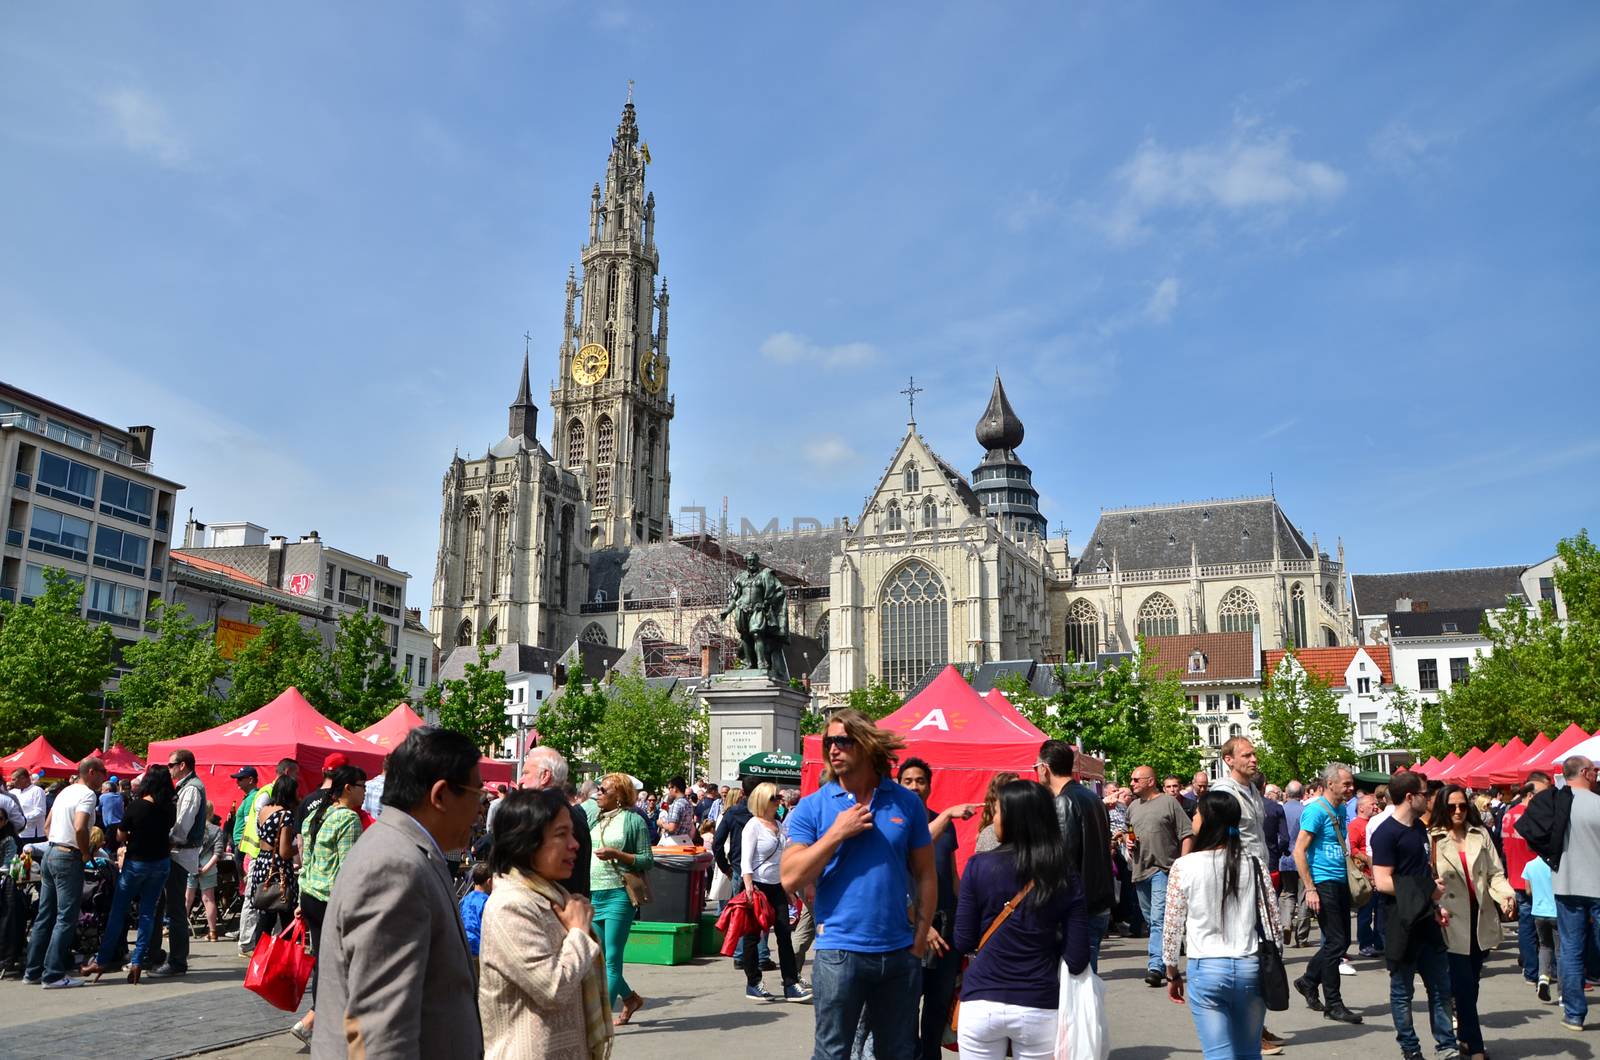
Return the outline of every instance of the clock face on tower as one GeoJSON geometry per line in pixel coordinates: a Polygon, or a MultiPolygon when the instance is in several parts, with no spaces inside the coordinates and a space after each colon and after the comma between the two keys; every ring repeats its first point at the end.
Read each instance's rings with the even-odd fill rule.
{"type": "Polygon", "coordinates": [[[644,388],[650,393],[655,394],[661,391],[664,381],[664,372],[659,351],[651,350],[642,361],[641,368],[641,378],[644,388]]]}
{"type": "Polygon", "coordinates": [[[580,348],[572,363],[572,374],[574,381],[583,386],[593,386],[604,378],[609,367],[610,356],[605,347],[597,343],[589,343],[580,348]]]}

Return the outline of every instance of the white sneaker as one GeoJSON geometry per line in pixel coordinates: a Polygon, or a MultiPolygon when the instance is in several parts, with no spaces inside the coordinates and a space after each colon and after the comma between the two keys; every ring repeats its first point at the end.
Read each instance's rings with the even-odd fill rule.
{"type": "Polygon", "coordinates": [[[1357,974],[1357,969],[1346,959],[1341,961],[1339,968],[1339,974],[1348,976],[1357,974]]]}
{"type": "Polygon", "coordinates": [[[43,989],[47,990],[83,987],[87,983],[83,980],[64,976],[60,979],[55,981],[42,983],[43,989]]]}

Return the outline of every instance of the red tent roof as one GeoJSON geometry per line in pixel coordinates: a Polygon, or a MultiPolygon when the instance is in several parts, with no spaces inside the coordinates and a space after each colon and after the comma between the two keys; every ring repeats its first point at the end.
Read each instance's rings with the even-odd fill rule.
{"type": "Polygon", "coordinates": [[[101,756],[109,774],[120,777],[135,775],[144,771],[145,765],[130,750],[120,743],[116,743],[101,756]]]}
{"type": "Polygon", "coordinates": [[[1435,755],[1420,765],[1411,766],[1409,771],[1420,772],[1431,779],[1433,773],[1439,769],[1440,765],[1440,761],[1435,755]]]}
{"type": "Polygon", "coordinates": [[[1490,768],[1490,779],[1492,784],[1519,784],[1524,782],[1535,766],[1525,765],[1552,743],[1548,735],[1540,733],[1520,754],[1514,757],[1504,754],[1490,768]]]}
{"type": "Polygon", "coordinates": [[[0,768],[7,774],[18,768],[27,768],[31,774],[43,773],[47,776],[60,778],[76,776],[77,764],[68,759],[49,743],[45,736],[41,735],[28,744],[0,760],[0,768]]]}
{"type": "MultiPolygon", "coordinates": [[[[1438,763],[1437,772],[1443,774],[1460,761],[1460,757],[1455,752],[1451,752],[1443,759],[1438,763]]],[[[1429,781],[1442,778],[1433,774],[1428,774],[1429,781]]]]}
{"type": "Polygon", "coordinates": [[[1467,774],[1463,775],[1461,782],[1477,789],[1483,789],[1494,785],[1493,772],[1503,763],[1516,761],[1527,755],[1527,747],[1519,737],[1515,737],[1496,753],[1487,754],[1483,760],[1467,774]]]}
{"type": "MultiPolygon", "coordinates": [[[[386,754],[400,744],[412,729],[425,725],[426,721],[412,710],[408,704],[402,702],[383,718],[357,733],[358,738],[380,747],[380,754],[386,754]]],[[[486,783],[509,783],[514,779],[515,762],[483,757],[480,761],[480,774],[486,783]]]]}
{"type": "Polygon", "coordinates": [[[1457,762],[1441,771],[1439,779],[1455,783],[1458,777],[1477,765],[1484,757],[1487,752],[1482,748],[1473,748],[1464,754],[1457,762]]]}
{"type": "Polygon", "coordinates": [[[1553,739],[1548,746],[1525,762],[1529,770],[1538,769],[1548,771],[1554,766],[1563,761],[1572,750],[1589,738],[1589,733],[1581,728],[1576,723],[1572,723],[1560,734],[1553,739]]]}

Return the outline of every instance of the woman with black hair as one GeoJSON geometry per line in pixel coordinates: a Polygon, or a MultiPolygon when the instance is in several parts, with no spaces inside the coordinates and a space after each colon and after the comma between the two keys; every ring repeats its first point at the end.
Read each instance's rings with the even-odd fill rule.
{"type": "Polygon", "coordinates": [[[1076,877],[1069,868],[1053,801],[1047,788],[1031,781],[1015,780],[999,789],[993,824],[1000,847],[971,857],[961,880],[953,943],[958,953],[977,953],[964,972],[958,1036],[962,1058],[1002,1060],[1009,1049],[1016,1060],[1041,1060],[1055,1056],[1061,961],[1074,976],[1089,966],[1090,938],[1084,895],[1076,877]]]}
{"type": "Polygon", "coordinates": [[[84,975],[93,975],[96,981],[116,964],[116,955],[126,938],[126,917],[131,901],[139,902],[139,922],[136,943],[128,964],[128,982],[136,985],[140,980],[142,964],[155,936],[157,906],[170,872],[170,833],[176,821],[176,793],[167,765],[150,764],[134,789],[135,798],[127,805],[120,828],[124,839],[124,861],[99,953],[81,969],[84,975]]]}
{"type": "MultiPolygon", "coordinates": [[[[346,858],[363,831],[359,812],[365,798],[367,777],[365,771],[357,767],[345,765],[335,768],[329,775],[331,781],[326,798],[321,799],[302,825],[301,840],[301,868],[298,876],[299,912],[305,923],[313,954],[320,952],[320,938],[327,908],[335,881],[346,858]]],[[[317,969],[313,964],[309,987],[312,1009],[290,1029],[302,1042],[309,1043],[313,1034],[318,980],[317,969]]]]}
{"type": "Polygon", "coordinates": [[[1464,788],[1451,782],[1440,789],[1432,803],[1430,839],[1434,874],[1444,882],[1445,892],[1440,900],[1459,1044],[1462,1053],[1475,1060],[1487,1056],[1478,1011],[1479,983],[1488,951],[1498,945],[1502,934],[1499,912],[1510,918],[1515,909],[1515,896],[1480,811],[1464,788]]]}
{"type": "Polygon", "coordinates": [[[256,933],[250,944],[252,949],[263,935],[278,932],[288,925],[297,903],[297,878],[293,867],[295,838],[291,825],[293,814],[299,799],[299,784],[295,775],[278,776],[269,793],[259,799],[255,810],[260,851],[252,862],[248,899],[257,910],[256,933]],[[261,908],[268,895],[272,896],[271,908],[261,908]],[[270,881],[274,885],[265,892],[261,888],[270,881]]]}
{"type": "Polygon", "coordinates": [[[1209,791],[1199,799],[1196,812],[1196,834],[1191,853],[1176,859],[1169,876],[1163,949],[1170,998],[1181,1005],[1185,1000],[1184,974],[1178,967],[1180,944],[1188,947],[1189,1005],[1206,1060],[1260,1060],[1266,1004],[1260,989],[1258,946],[1262,938],[1276,946],[1281,936],[1266,866],[1243,848],[1240,832],[1240,802],[1227,791],[1209,791]]]}
{"type": "Polygon", "coordinates": [[[506,794],[496,815],[490,862],[495,881],[481,921],[479,1010],[482,1022],[485,1060],[541,1056],[553,1060],[596,1060],[608,1055],[613,1031],[600,945],[591,931],[593,908],[584,897],[569,893],[558,881],[571,878],[579,847],[567,801],[559,789],[522,789],[506,794]]]}

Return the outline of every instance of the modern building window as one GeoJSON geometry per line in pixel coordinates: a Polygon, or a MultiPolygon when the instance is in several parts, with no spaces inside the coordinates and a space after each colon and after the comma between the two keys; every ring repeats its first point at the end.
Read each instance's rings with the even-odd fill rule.
{"type": "Polygon", "coordinates": [[[1453,657],[1449,661],[1450,678],[1452,685],[1465,684],[1469,680],[1470,660],[1464,657],[1453,657]]]}
{"type": "Polygon", "coordinates": [[[92,467],[47,451],[40,451],[35,488],[36,492],[85,507],[93,508],[98,471],[92,467]]]}
{"type": "Polygon", "coordinates": [[[1361,713],[1359,717],[1359,738],[1362,743],[1369,745],[1378,741],[1380,734],[1377,712],[1361,713]]]}
{"type": "Polygon", "coordinates": [[[336,568],[333,563],[325,564],[323,590],[323,596],[325,599],[332,600],[335,594],[336,576],[336,568]]]}
{"type": "Polygon", "coordinates": [[[87,433],[54,420],[48,420],[45,432],[48,437],[69,444],[86,451],[92,451],[93,445],[93,437],[87,433]]]}
{"type": "Polygon", "coordinates": [[[428,682],[428,678],[427,674],[428,670],[429,662],[426,657],[418,657],[417,684],[420,686],[426,686],[428,682]]]}
{"type": "Polygon", "coordinates": [[[1066,653],[1071,661],[1091,662],[1097,659],[1099,647],[1098,630],[1098,612],[1090,600],[1080,597],[1069,606],[1066,617],[1066,653]]]}
{"type": "Polygon", "coordinates": [[[1240,711],[1243,707],[1243,701],[1239,694],[1229,693],[1226,697],[1226,706],[1229,711],[1240,711]]]}
{"type": "Polygon", "coordinates": [[[884,585],[879,602],[881,678],[895,691],[904,692],[911,689],[931,668],[947,663],[949,643],[948,631],[949,605],[942,581],[933,569],[920,561],[913,561],[901,567],[884,585]]]}
{"type": "Polygon", "coordinates": [[[1218,627],[1221,632],[1249,632],[1260,624],[1259,608],[1253,595],[1246,589],[1236,586],[1228,591],[1223,597],[1218,608],[1218,627]]]}
{"type": "Polygon", "coordinates": [[[412,653],[405,656],[404,675],[405,679],[408,684],[412,682],[413,673],[415,662],[415,657],[412,653]]]}
{"type": "MultiPolygon", "coordinates": [[[[24,572],[24,577],[21,596],[24,602],[43,596],[47,588],[47,584],[44,576],[46,570],[50,568],[34,564],[26,564],[24,572]]],[[[66,571],[62,572],[81,585],[86,581],[84,575],[66,571]]]]}
{"type": "Polygon", "coordinates": [[[1213,712],[1220,711],[1222,702],[1220,694],[1206,694],[1206,710],[1213,712]]]}
{"type": "Polygon", "coordinates": [[[367,575],[347,569],[340,572],[340,604],[365,610],[371,598],[371,588],[373,579],[367,575]]]}
{"type": "Polygon", "coordinates": [[[1178,612],[1172,600],[1162,593],[1155,593],[1145,601],[1138,612],[1137,628],[1140,635],[1145,637],[1164,636],[1173,636],[1178,634],[1178,612]]]}
{"type": "Polygon", "coordinates": [[[96,531],[93,565],[143,577],[148,551],[148,540],[143,537],[102,525],[96,531]]]}
{"type": "Polygon", "coordinates": [[[1306,596],[1304,586],[1297,582],[1292,586],[1290,594],[1290,617],[1291,633],[1295,647],[1300,648],[1309,646],[1307,639],[1306,596]]]}
{"type": "Polygon", "coordinates": [[[401,611],[401,590],[399,586],[389,583],[378,581],[374,585],[375,597],[375,609],[381,613],[393,618],[399,618],[401,611]]]}
{"type": "Polygon", "coordinates": [[[143,589],[94,578],[90,586],[89,618],[136,629],[139,625],[143,610],[144,593],[143,589]]]}
{"type": "Polygon", "coordinates": [[[153,518],[155,491],[149,487],[112,474],[106,473],[101,492],[100,512],[149,527],[153,518]]]}
{"type": "Polygon", "coordinates": [[[35,505],[32,512],[29,549],[79,561],[87,561],[91,523],[86,520],[35,505]]]}
{"type": "Polygon", "coordinates": [[[1419,659],[1418,664],[1418,683],[1419,689],[1426,691],[1439,689],[1439,681],[1437,659],[1419,659]]]}
{"type": "Polygon", "coordinates": [[[1547,601],[1554,605],[1556,598],[1556,591],[1553,577],[1541,577],[1539,580],[1539,591],[1541,601],[1547,601]]]}

